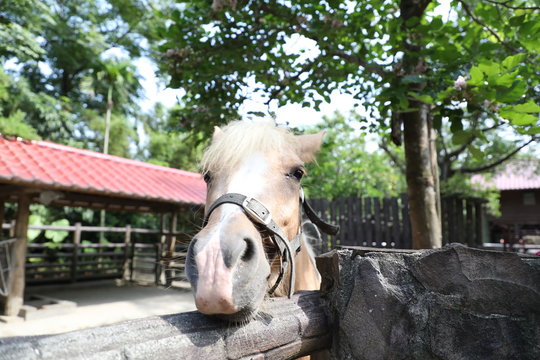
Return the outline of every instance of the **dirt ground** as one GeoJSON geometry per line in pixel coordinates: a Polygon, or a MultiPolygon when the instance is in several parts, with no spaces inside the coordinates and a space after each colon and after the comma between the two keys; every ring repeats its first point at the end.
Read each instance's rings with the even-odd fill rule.
{"type": "Polygon", "coordinates": [[[0,323],[0,337],[53,334],[110,324],[126,320],[195,310],[193,296],[189,290],[168,289],[151,286],[121,285],[113,281],[101,281],[78,284],[32,287],[27,289],[27,295],[39,295],[62,300],[77,302],[77,307],[69,310],[64,314],[18,322],[0,323]]]}

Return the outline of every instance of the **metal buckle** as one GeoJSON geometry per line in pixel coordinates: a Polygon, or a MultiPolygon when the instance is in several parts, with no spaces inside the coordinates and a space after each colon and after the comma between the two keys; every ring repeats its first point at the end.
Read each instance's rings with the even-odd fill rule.
{"type": "Polygon", "coordinates": [[[268,225],[272,219],[271,215],[269,211],[261,202],[254,198],[250,197],[246,197],[242,204],[242,207],[251,218],[254,221],[264,225],[268,225]],[[264,209],[262,213],[257,211],[257,207],[264,209]]]}

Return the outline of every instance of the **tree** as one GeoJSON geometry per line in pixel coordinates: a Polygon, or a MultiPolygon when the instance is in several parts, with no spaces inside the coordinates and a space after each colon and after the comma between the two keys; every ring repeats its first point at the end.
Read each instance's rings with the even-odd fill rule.
{"type": "MultiPolygon", "coordinates": [[[[123,128],[118,134],[136,135],[134,120],[140,112],[136,102],[142,98],[141,88],[135,78],[132,59],[150,53],[155,39],[156,24],[161,20],[156,14],[158,9],[165,12],[168,6],[162,0],[148,0],[128,1],[124,0],[92,1],[69,0],[60,2],[53,0],[8,0],[8,4],[0,14],[0,58],[3,74],[10,78],[10,92],[14,95],[1,99],[3,116],[10,119],[11,126],[5,131],[16,132],[18,136],[29,133],[19,126],[22,122],[34,129],[38,136],[51,141],[98,150],[102,149],[104,133],[110,126],[100,126],[100,118],[112,120],[112,127],[123,128]],[[112,53],[122,55],[122,61],[112,57],[112,53]],[[103,86],[104,81],[112,82],[112,87],[103,86]],[[107,111],[107,105],[114,102],[115,106],[107,111]],[[91,77],[95,80],[90,86],[91,77]],[[102,85],[97,84],[98,79],[102,85]]],[[[116,141],[113,153],[124,156],[129,155],[129,143],[134,141],[123,135],[123,141],[116,141]]]]}
{"type": "Polygon", "coordinates": [[[202,156],[202,151],[208,140],[205,141],[202,134],[196,133],[189,133],[178,128],[177,124],[178,120],[177,113],[181,108],[177,106],[170,109],[166,109],[160,104],[156,104],[153,110],[150,114],[141,117],[140,119],[144,127],[145,132],[148,136],[148,142],[141,147],[139,156],[142,160],[159,165],[171,167],[195,172],[199,171],[199,161],[202,156]]]}
{"type": "MultiPolygon", "coordinates": [[[[242,2],[215,0],[211,9],[204,0],[184,4],[171,15],[169,27],[159,30],[166,40],[161,48],[166,58],[163,67],[171,76],[170,86],[184,88],[187,92],[182,122],[186,127],[210,132],[212,127],[237,116],[238,108],[249,95],[245,89],[255,82],[255,91],[264,95],[268,104],[294,102],[317,108],[323,99],[327,101],[333,89],[350,93],[362,103],[377,130],[390,134],[395,143],[404,144],[413,241],[415,249],[441,246],[441,224],[438,209],[439,186],[434,144],[435,132],[448,123],[454,136],[464,137],[471,133],[460,125],[465,110],[478,125],[488,119],[498,122],[510,122],[521,134],[534,136],[540,132],[537,113],[539,67],[538,54],[540,34],[539,7],[528,1],[452,1],[449,15],[439,15],[434,11],[440,3],[428,0],[372,0],[352,2],[303,0],[294,3],[268,0],[242,2]],[[315,55],[290,52],[287,43],[292,38],[313,43],[317,50],[315,55]]],[[[472,133],[480,139],[479,126],[475,126],[472,133]]]]}
{"type": "Polygon", "coordinates": [[[303,179],[303,187],[307,196],[331,198],[353,196],[363,196],[384,197],[397,196],[406,189],[399,168],[394,165],[386,154],[376,151],[370,152],[366,150],[366,144],[365,135],[352,125],[358,122],[358,114],[352,113],[346,118],[338,112],[331,117],[324,117],[322,123],[304,130],[308,133],[312,133],[326,129],[325,140],[322,147],[317,156],[317,161],[307,165],[308,176],[303,179]]]}

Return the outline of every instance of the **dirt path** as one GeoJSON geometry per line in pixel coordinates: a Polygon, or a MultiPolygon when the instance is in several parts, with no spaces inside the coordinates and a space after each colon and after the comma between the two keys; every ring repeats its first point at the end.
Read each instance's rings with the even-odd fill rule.
{"type": "Polygon", "coordinates": [[[51,334],[60,333],[119,322],[131,319],[196,310],[190,290],[163,289],[151,286],[119,286],[113,281],[101,281],[89,283],[48,287],[36,287],[28,289],[27,294],[31,295],[35,294],[63,300],[75,301],[78,306],[65,314],[21,322],[5,323],[0,322],[0,337],[51,334]]]}

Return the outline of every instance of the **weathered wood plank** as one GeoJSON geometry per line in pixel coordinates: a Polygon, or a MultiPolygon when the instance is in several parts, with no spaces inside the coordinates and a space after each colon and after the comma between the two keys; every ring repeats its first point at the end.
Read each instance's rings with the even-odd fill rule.
{"type": "Polygon", "coordinates": [[[66,359],[190,359],[240,359],[245,358],[290,359],[328,348],[331,343],[331,331],[323,306],[320,292],[312,291],[297,294],[291,299],[282,298],[270,299],[264,305],[264,309],[254,321],[242,326],[237,326],[194,312],[177,314],[134,320],[97,328],[56,335],[37,337],[17,337],[0,339],[0,351],[3,360],[36,359],[44,360],[49,359],[59,360],[66,359]]]}

